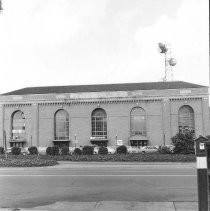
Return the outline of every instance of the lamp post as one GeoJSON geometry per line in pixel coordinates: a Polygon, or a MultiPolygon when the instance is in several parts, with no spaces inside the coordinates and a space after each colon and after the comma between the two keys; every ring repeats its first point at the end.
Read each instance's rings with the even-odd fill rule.
{"type": "Polygon", "coordinates": [[[74,135],[75,139],[75,150],[76,148],[77,137],[76,134],[74,135]]]}
{"type": "Polygon", "coordinates": [[[116,139],[116,143],[115,141],[116,144],[116,148],[117,146],[117,133],[115,137],[116,139]]]}

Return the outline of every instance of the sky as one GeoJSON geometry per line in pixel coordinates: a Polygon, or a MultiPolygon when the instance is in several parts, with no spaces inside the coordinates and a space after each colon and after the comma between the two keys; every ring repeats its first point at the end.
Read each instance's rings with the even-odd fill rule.
{"type": "Polygon", "coordinates": [[[57,86],[91,84],[154,82],[163,80],[164,74],[164,56],[158,49],[158,43],[162,42],[171,48],[171,57],[176,59],[177,63],[173,68],[173,81],[184,81],[209,86],[209,5],[208,0],[17,0],[2,0],[3,10],[0,15],[0,94],[25,87],[44,86],[57,86]]]}

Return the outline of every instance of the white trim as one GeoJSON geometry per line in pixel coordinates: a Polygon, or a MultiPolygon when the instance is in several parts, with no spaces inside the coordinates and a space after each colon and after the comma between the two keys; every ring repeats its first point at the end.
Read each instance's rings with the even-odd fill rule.
{"type": "Polygon", "coordinates": [[[196,160],[197,165],[197,169],[207,169],[207,157],[197,157],[196,160]]]}

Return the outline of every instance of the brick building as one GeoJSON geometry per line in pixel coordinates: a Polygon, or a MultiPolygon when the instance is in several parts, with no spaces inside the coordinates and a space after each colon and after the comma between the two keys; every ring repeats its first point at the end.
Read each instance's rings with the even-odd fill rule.
{"type": "Polygon", "coordinates": [[[171,137],[175,135],[179,130],[189,129],[195,132],[196,136],[210,134],[209,118],[208,87],[180,81],[162,82],[119,84],[68,86],[40,87],[29,87],[3,94],[0,97],[0,147],[4,144],[3,140],[6,136],[7,146],[19,146],[28,147],[33,145],[41,147],[56,145],[63,145],[74,146],[76,141],[77,146],[81,146],[93,144],[102,145],[116,145],[116,140],[122,140],[124,145],[132,145],[136,146],[149,145],[162,145],[171,143],[171,137]]]}

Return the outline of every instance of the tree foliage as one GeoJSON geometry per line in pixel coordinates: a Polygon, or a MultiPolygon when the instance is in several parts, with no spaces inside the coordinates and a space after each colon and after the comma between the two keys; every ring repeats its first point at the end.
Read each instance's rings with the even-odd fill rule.
{"type": "Polygon", "coordinates": [[[94,148],[91,146],[84,146],[82,150],[82,154],[85,155],[93,155],[94,148]]]}
{"type": "Polygon", "coordinates": [[[36,146],[32,146],[28,148],[29,153],[32,155],[36,154],[37,155],[38,154],[38,150],[36,146]]]}
{"type": "Polygon", "coordinates": [[[116,152],[117,150],[117,154],[126,154],[127,152],[127,147],[124,145],[120,145],[122,146],[117,147],[116,152]]]}
{"type": "Polygon", "coordinates": [[[181,132],[176,134],[171,140],[172,140],[172,144],[175,146],[174,151],[174,153],[186,154],[190,154],[195,152],[194,145],[194,133],[189,131],[187,132],[181,133],[181,132]]]}
{"type": "Polygon", "coordinates": [[[108,153],[108,149],[106,147],[102,146],[100,148],[99,146],[98,154],[101,155],[107,155],[108,153]]]}

